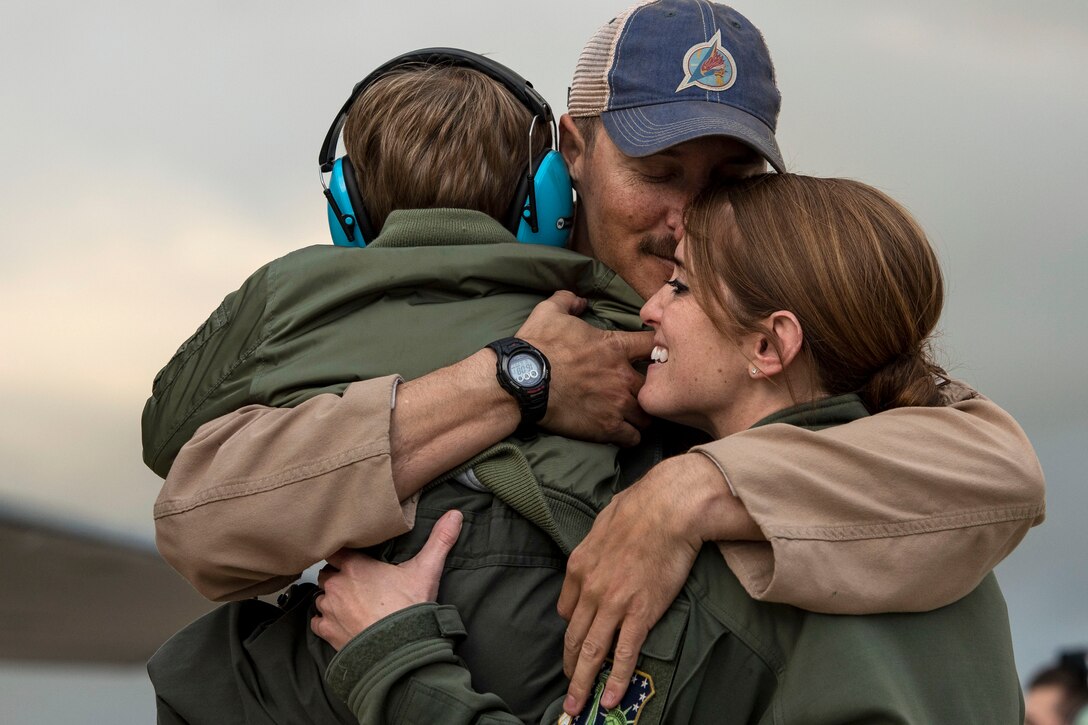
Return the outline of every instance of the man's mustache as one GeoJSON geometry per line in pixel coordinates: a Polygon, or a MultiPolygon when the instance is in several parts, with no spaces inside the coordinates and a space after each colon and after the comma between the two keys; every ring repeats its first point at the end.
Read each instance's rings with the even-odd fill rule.
{"type": "Polygon", "coordinates": [[[638,242],[638,251],[642,254],[650,255],[668,260],[673,260],[678,241],[671,235],[646,235],[638,242]]]}

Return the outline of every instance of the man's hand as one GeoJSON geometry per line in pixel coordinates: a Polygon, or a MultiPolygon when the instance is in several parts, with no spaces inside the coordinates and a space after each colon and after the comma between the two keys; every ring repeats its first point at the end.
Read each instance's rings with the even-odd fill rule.
{"type": "Polygon", "coordinates": [[[359,633],[386,616],[414,604],[435,600],[446,556],[457,541],[463,519],[462,513],[454,510],[448,512],[437,521],[425,545],[415,557],[399,565],[390,565],[353,550],[342,550],[326,559],[329,565],[320,572],[318,582],[323,591],[314,601],[320,614],[311,619],[311,630],[338,651],[359,633]]]}
{"type": "Polygon", "coordinates": [[[559,614],[569,622],[564,644],[564,672],[572,678],[563,710],[574,716],[582,710],[618,629],[612,672],[601,701],[605,708],[617,706],[632,676],[644,639],[679,593],[705,540],[763,538],[739,500],[732,496],[720,471],[709,459],[698,453],[671,458],[659,464],[637,483],[621,493],[600,513],[586,539],[572,552],[558,603],[559,614]]]}
{"type": "Polygon", "coordinates": [[[648,358],[653,346],[653,333],[603,331],[575,317],[585,311],[587,301],[568,291],[560,291],[538,305],[516,334],[542,351],[551,362],[552,374],[548,410],[540,425],[550,432],[576,439],[632,446],[640,441],[639,429],[647,426],[651,419],[637,404],[637,394],[645,379],[632,368],[631,362],[648,358]]]}

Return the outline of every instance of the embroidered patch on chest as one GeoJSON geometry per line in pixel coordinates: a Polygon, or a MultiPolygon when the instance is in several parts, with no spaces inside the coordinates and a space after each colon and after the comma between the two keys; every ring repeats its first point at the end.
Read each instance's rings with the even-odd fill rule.
{"type": "Polygon", "coordinates": [[[636,725],[644,708],[654,695],[655,691],[652,676],[636,669],[625,693],[616,707],[606,710],[600,703],[608,677],[611,673],[611,662],[606,660],[598,676],[591,699],[577,718],[564,714],[557,719],[557,725],[636,725]]]}
{"type": "Polygon", "coordinates": [[[694,45],[686,52],[683,63],[684,77],[675,92],[694,86],[710,91],[723,91],[731,87],[736,82],[737,70],[733,57],[721,44],[721,33],[719,29],[710,41],[694,45]]]}

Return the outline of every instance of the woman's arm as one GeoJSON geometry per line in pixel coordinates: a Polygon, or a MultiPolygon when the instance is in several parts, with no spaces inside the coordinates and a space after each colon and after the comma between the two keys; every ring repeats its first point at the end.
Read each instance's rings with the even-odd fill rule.
{"type": "Polygon", "coordinates": [[[819,432],[781,425],[747,431],[697,449],[715,461],[769,542],[761,545],[722,545],[728,563],[753,597],[829,613],[861,614],[894,611],[927,611],[954,602],[969,593],[1022,539],[1030,527],[1043,521],[1045,485],[1042,471],[1031,444],[1013,418],[994,403],[970,391],[973,396],[942,408],[900,408],[819,432]]]}

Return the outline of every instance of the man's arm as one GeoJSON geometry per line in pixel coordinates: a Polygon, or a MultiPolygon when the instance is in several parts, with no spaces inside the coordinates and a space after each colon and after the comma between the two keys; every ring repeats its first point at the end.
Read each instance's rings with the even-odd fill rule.
{"type": "Polygon", "coordinates": [[[998,406],[970,390],[958,402],[939,408],[902,408],[818,432],[782,425],[763,426],[696,448],[694,453],[665,461],[634,486],[617,496],[598,518],[593,530],[571,557],[558,610],[570,623],[564,647],[565,670],[572,676],[571,693],[580,704],[618,629],[614,675],[605,699],[617,698],[641,641],[683,583],[677,568],[646,568],[644,561],[690,562],[705,541],[717,541],[733,571],[752,596],[833,614],[929,610],[948,604],[969,593],[1044,515],[1044,480],[1036,455],[1019,425],[998,406]],[[679,492],[696,505],[676,505],[679,492]]]}
{"type": "MultiPolygon", "coordinates": [[[[392,377],[349,385],[343,396],[320,395],[290,410],[251,405],[204,425],[176,457],[155,508],[157,540],[163,556],[204,595],[214,600],[237,599],[278,590],[309,566],[341,548],[374,545],[406,531],[412,526],[412,497],[425,483],[511,434],[521,419],[515,400],[497,384],[494,353],[487,348],[458,363],[396,387],[394,400],[392,377]],[[408,503],[403,513],[396,504],[398,500],[408,503]]],[[[581,311],[584,301],[565,291],[541,303],[517,333],[548,354],[554,366],[553,393],[542,427],[574,437],[634,443],[646,418],[634,402],[641,379],[628,362],[647,355],[651,334],[601,331],[570,315],[581,311]]]]}
{"type": "Polygon", "coordinates": [[[294,580],[300,572],[343,546],[371,546],[410,529],[414,521],[414,497],[402,504],[393,486],[388,430],[396,376],[351,384],[342,396],[323,394],[290,409],[249,406],[205,424],[181,450],[161,490],[154,510],[157,545],[163,557],[209,600],[240,599],[276,591],[294,580]]]}
{"type": "MultiPolygon", "coordinates": [[[[648,357],[652,344],[652,332],[629,333],[599,330],[573,316],[585,312],[586,300],[562,290],[538,305],[516,334],[548,355],[553,370],[548,408],[539,426],[555,434],[577,439],[631,446],[640,442],[639,430],[651,421],[636,403],[642,378],[629,363],[648,357]]],[[[393,477],[402,501],[432,479],[513,433],[521,419],[516,401],[496,383],[496,354],[487,348],[461,362],[400,386],[390,434],[393,454],[393,477]]]]}
{"type": "Polygon", "coordinates": [[[343,395],[321,394],[293,408],[249,406],[204,425],[177,456],[155,506],[157,544],[164,558],[210,600],[227,600],[274,592],[294,580],[303,570],[342,548],[373,546],[411,529],[418,491],[430,480],[514,432],[520,416],[516,402],[494,382],[495,354],[486,349],[456,364],[400,386],[396,376],[349,384],[343,395]],[[478,413],[464,421],[465,409],[478,413]],[[457,405],[434,403],[455,398],[457,405]]]}
{"type": "Polygon", "coordinates": [[[373,546],[411,529],[417,492],[429,481],[515,431],[520,415],[516,402],[494,382],[495,354],[486,349],[454,365],[404,384],[395,376],[349,384],[343,395],[321,394],[291,409],[252,405],[203,425],[178,454],[155,505],[157,542],[162,556],[205,596],[214,600],[237,599],[276,591],[297,578],[297,574],[341,548],[373,546]],[[458,405],[436,404],[435,400],[457,399],[458,405]],[[465,409],[478,413],[464,421],[465,409]]]}

